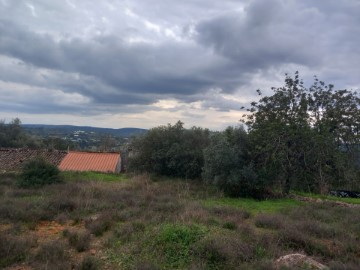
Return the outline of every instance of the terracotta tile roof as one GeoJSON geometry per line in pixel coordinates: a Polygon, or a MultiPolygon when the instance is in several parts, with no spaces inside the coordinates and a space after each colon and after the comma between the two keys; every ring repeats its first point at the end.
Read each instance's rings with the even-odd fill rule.
{"type": "Polygon", "coordinates": [[[16,171],[20,170],[25,163],[37,157],[41,157],[54,165],[58,166],[62,160],[67,154],[67,151],[49,150],[38,150],[22,148],[17,149],[11,148],[0,148],[0,171],[16,171]]]}
{"type": "Polygon", "coordinates": [[[59,165],[59,169],[65,171],[87,171],[108,172],[120,172],[120,153],[108,153],[86,152],[69,152],[65,157],[59,165]]]}

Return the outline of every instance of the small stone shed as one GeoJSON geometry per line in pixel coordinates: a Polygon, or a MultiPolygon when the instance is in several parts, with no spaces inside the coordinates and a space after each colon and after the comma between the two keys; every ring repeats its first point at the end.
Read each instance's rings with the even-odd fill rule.
{"type": "Polygon", "coordinates": [[[30,149],[24,148],[0,148],[0,172],[8,172],[17,171],[21,170],[24,164],[29,161],[35,158],[40,157],[44,159],[53,165],[58,166],[66,155],[68,154],[67,151],[49,150],[30,149]]]}

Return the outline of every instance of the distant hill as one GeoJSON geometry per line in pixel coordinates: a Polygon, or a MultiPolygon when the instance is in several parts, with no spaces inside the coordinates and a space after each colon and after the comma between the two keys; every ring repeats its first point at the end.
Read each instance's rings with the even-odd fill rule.
{"type": "Polygon", "coordinates": [[[76,131],[84,131],[88,133],[93,132],[97,134],[106,134],[119,137],[129,137],[142,134],[146,132],[146,129],[136,128],[122,128],[116,129],[108,128],[104,128],[85,126],[61,125],[53,125],[31,124],[22,124],[23,128],[32,133],[41,135],[58,134],[65,134],[72,133],[76,131]]]}

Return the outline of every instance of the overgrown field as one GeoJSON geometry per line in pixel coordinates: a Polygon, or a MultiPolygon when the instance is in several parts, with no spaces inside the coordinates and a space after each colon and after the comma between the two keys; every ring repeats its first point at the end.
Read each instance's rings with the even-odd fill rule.
{"type": "Polygon", "coordinates": [[[145,175],[128,178],[121,176],[102,176],[98,174],[66,174],[64,183],[46,186],[40,189],[19,189],[15,183],[15,175],[0,175],[0,268],[11,269],[274,269],[273,261],[283,255],[296,252],[306,254],[327,265],[332,269],[359,269],[360,261],[360,209],[336,205],[332,202],[314,203],[282,199],[274,201],[257,201],[249,199],[231,199],[204,185],[171,179],[152,179],[145,175]]]}

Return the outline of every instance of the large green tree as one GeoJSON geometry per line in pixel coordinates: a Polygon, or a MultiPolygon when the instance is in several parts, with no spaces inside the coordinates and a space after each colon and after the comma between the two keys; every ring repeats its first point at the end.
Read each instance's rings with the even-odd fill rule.
{"type": "Polygon", "coordinates": [[[185,129],[180,121],[173,125],[161,126],[153,128],[143,135],[132,140],[130,147],[131,151],[129,155],[128,164],[129,171],[140,171],[169,176],[188,178],[192,179],[200,177],[204,161],[203,154],[203,150],[207,145],[209,141],[209,131],[198,127],[194,127],[190,129],[185,129]]]}
{"type": "MultiPolygon", "coordinates": [[[[325,192],[331,186],[353,186],[357,184],[354,166],[357,156],[359,141],[360,116],[359,111],[360,100],[357,93],[347,90],[335,90],[332,85],[327,85],[316,78],[312,86],[305,87],[297,71],[293,77],[286,75],[284,87],[272,88],[273,95],[263,97],[257,102],[253,102],[245,121],[249,129],[249,135],[253,144],[252,158],[256,166],[259,177],[263,178],[269,185],[278,186],[284,193],[288,193],[291,188],[305,189],[313,191],[325,192]]],[[[261,91],[257,90],[260,96],[261,91]]]]}
{"type": "Polygon", "coordinates": [[[258,196],[264,193],[264,186],[258,182],[258,178],[257,175],[253,169],[253,165],[250,156],[250,150],[249,139],[247,134],[243,127],[228,127],[225,131],[212,134],[209,146],[204,151],[204,165],[202,177],[207,182],[216,186],[230,196],[258,196]]]}

